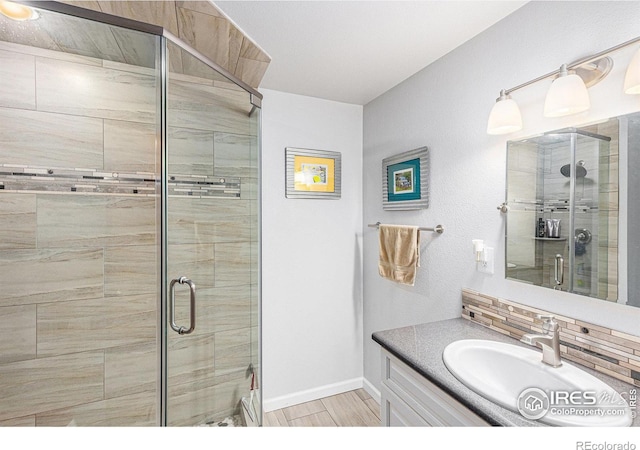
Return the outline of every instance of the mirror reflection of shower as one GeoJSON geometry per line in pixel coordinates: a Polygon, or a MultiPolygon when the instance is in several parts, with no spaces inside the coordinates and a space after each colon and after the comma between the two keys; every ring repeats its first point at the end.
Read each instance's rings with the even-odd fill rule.
{"type": "Polygon", "coordinates": [[[617,248],[617,203],[613,202],[612,192],[617,192],[618,136],[618,120],[610,120],[599,124],[578,128],[568,128],[508,143],[507,201],[509,205],[507,228],[506,277],[528,283],[609,300],[617,300],[617,270],[616,253],[609,250],[617,248]]]}

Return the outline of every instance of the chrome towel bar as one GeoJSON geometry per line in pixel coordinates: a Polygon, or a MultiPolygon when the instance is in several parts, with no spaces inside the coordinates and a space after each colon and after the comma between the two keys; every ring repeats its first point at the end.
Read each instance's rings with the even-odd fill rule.
{"type": "MultiPolygon", "coordinates": [[[[419,227],[418,229],[421,231],[431,231],[436,232],[441,235],[444,231],[444,227],[441,225],[436,225],[436,226],[432,228],[426,227],[419,227]]],[[[379,222],[374,223],[376,224],[368,224],[368,227],[377,228],[382,224],[379,222]]]]}

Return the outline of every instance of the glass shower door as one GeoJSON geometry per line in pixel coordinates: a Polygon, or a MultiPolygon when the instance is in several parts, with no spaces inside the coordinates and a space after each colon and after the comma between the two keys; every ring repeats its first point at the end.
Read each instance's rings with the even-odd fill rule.
{"type": "Polygon", "coordinates": [[[617,298],[617,283],[608,283],[610,261],[608,251],[610,212],[613,203],[609,196],[617,194],[611,188],[617,189],[617,183],[610,184],[611,173],[609,160],[611,156],[611,138],[593,133],[582,132],[577,134],[575,154],[576,154],[575,209],[573,236],[574,246],[572,271],[573,275],[573,292],[600,298],[617,298]]]}
{"type": "Polygon", "coordinates": [[[166,152],[163,187],[165,191],[163,247],[165,260],[164,287],[166,291],[164,344],[165,388],[163,395],[164,424],[171,426],[181,425],[240,426],[258,424],[261,418],[258,385],[259,378],[258,287],[258,155],[259,108],[252,105],[250,94],[195,57],[184,48],[166,39],[167,80],[166,85],[166,152]]]}

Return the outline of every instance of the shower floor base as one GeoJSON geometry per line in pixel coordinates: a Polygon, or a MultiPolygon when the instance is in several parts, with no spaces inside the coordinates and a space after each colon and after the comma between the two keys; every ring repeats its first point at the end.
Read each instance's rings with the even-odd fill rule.
{"type": "Polygon", "coordinates": [[[239,414],[234,416],[230,416],[224,419],[219,421],[215,421],[207,422],[198,426],[207,427],[243,427],[244,424],[239,414]]]}

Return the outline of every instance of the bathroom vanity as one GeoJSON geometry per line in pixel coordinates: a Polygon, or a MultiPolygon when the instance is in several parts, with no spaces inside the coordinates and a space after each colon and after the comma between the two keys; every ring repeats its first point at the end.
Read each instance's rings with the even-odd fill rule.
{"type": "Polygon", "coordinates": [[[460,402],[389,352],[382,349],[382,366],[383,374],[381,392],[381,421],[384,426],[489,426],[490,424],[477,415],[460,402]]]}
{"type": "MultiPolygon", "coordinates": [[[[531,348],[514,339],[462,318],[454,319],[376,332],[372,336],[373,340],[381,345],[382,371],[381,402],[381,417],[383,426],[546,426],[535,420],[529,420],[520,414],[502,407],[478,394],[465,386],[449,371],[442,359],[443,351],[450,343],[465,339],[483,339],[531,348]]],[[[603,381],[619,393],[628,393],[633,386],[585,367],[578,366],[583,370],[603,381]]],[[[633,426],[640,426],[640,421],[635,417],[633,426]]]]}

